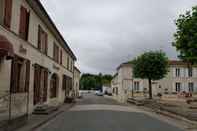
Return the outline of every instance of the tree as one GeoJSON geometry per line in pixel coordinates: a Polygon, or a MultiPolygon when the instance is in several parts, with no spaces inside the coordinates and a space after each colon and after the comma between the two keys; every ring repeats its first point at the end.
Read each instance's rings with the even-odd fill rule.
{"type": "Polygon", "coordinates": [[[181,14],[178,19],[177,19],[175,23],[177,27],[177,30],[175,34],[174,35],[175,40],[174,41],[172,45],[175,47],[176,47],[177,51],[179,51],[179,58],[191,64],[197,63],[197,6],[196,6],[192,8],[192,11],[187,11],[185,14],[181,14]]]}
{"type": "Polygon", "coordinates": [[[148,79],[149,85],[149,98],[152,99],[152,80],[159,80],[163,78],[164,78],[168,71],[168,58],[167,58],[165,53],[161,51],[149,51],[151,52],[147,52],[141,55],[132,61],[133,71],[133,76],[137,78],[148,79]]]}
{"type": "Polygon", "coordinates": [[[80,89],[85,90],[92,90],[90,89],[98,90],[102,90],[102,85],[105,84],[110,84],[111,82],[112,76],[107,74],[108,75],[102,75],[100,72],[98,75],[90,74],[86,73],[88,74],[82,74],[80,81],[80,89]]]}

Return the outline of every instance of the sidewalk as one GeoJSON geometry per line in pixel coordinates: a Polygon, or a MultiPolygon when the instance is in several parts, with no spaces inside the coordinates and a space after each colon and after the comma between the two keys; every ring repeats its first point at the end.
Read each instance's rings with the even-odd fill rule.
{"type": "Polygon", "coordinates": [[[48,115],[31,115],[29,116],[27,124],[20,128],[15,131],[32,131],[37,128],[46,123],[52,119],[53,119],[57,116],[71,108],[73,105],[74,107],[74,103],[70,104],[65,104],[61,106],[58,110],[48,115]]]}

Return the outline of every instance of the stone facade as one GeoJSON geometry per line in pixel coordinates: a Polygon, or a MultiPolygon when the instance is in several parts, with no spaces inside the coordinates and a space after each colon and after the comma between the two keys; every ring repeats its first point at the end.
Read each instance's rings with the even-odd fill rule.
{"type": "MultiPolygon", "coordinates": [[[[29,65],[29,78],[25,77],[23,70],[28,70],[25,68],[21,68],[20,76],[19,85],[26,82],[27,88],[23,91],[17,92],[17,90],[14,91],[13,96],[17,99],[23,99],[25,95],[28,102],[23,101],[23,104],[17,104],[20,105],[16,108],[23,110],[23,105],[25,108],[28,104],[28,112],[31,113],[35,107],[39,104],[45,104],[54,105],[58,104],[63,103],[65,98],[66,90],[71,90],[73,87],[73,82],[68,86],[68,77],[72,82],[74,78],[74,64],[76,60],[76,57],[63,38],[50,18],[47,13],[44,9],[39,0],[12,0],[11,7],[11,23],[9,28],[5,27],[4,23],[1,20],[0,27],[0,35],[6,37],[13,46],[14,54],[24,62],[28,61],[29,65]],[[20,33],[20,29],[21,8],[23,7],[29,13],[27,39],[21,38],[20,33]],[[47,75],[40,74],[40,80],[38,79],[37,81],[41,81],[38,87],[40,87],[37,92],[41,92],[37,95],[43,99],[41,95],[45,93],[46,101],[42,101],[42,100],[35,104],[34,102],[35,96],[35,68],[38,67],[44,69],[47,75]],[[38,34],[39,30],[40,26],[47,36],[45,40],[47,44],[46,52],[43,52],[38,46],[39,36],[38,34]],[[58,48],[58,51],[54,53],[54,48],[55,44],[58,48]],[[43,87],[41,86],[46,86],[46,92],[41,91],[43,87]],[[42,82],[42,78],[46,75],[46,82],[42,82]],[[52,92],[50,91],[55,91],[55,97],[51,97],[52,92]],[[51,89],[54,85],[55,82],[56,90],[51,89]],[[28,84],[27,80],[23,81],[23,78],[28,79],[28,84]],[[56,76],[52,81],[52,76],[56,76]],[[62,76],[66,76],[65,80],[62,76]],[[55,60],[54,56],[57,58],[55,60]]],[[[0,97],[8,93],[12,90],[14,81],[11,81],[12,75],[12,65],[14,60],[7,60],[5,56],[0,56],[0,97]]],[[[0,6],[0,13],[4,11],[4,6],[0,6]]],[[[5,3],[5,0],[1,0],[0,2],[5,3]]],[[[16,107],[13,104],[12,109],[16,107]]],[[[0,19],[3,19],[3,14],[1,17],[0,19]]]]}
{"type": "Polygon", "coordinates": [[[80,79],[80,75],[81,73],[79,69],[75,66],[74,69],[74,96],[77,97],[79,96],[79,87],[80,79]]]}
{"type": "MultiPolygon", "coordinates": [[[[169,71],[165,78],[162,79],[158,81],[153,81],[152,83],[153,95],[157,95],[158,93],[167,94],[176,94],[183,91],[195,93],[197,92],[197,68],[196,66],[192,66],[192,68],[188,68],[187,64],[180,61],[169,61],[169,71]]],[[[122,102],[126,102],[127,98],[132,96],[132,93],[141,93],[148,92],[148,80],[144,79],[138,79],[133,77],[132,70],[132,64],[127,63],[123,63],[117,68],[117,72],[112,81],[111,85],[113,89],[113,97],[119,101],[122,102]]]]}

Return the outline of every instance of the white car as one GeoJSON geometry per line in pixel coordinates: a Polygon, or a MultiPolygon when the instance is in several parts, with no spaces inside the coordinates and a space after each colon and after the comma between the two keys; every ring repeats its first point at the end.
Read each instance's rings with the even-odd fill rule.
{"type": "Polygon", "coordinates": [[[99,96],[103,96],[104,94],[100,91],[95,91],[95,95],[99,96]]]}

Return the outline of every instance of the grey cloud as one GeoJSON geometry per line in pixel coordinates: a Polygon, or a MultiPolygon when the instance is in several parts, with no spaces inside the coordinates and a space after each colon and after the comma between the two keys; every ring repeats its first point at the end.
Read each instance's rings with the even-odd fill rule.
{"type": "Polygon", "coordinates": [[[173,34],[175,30],[174,20],[178,17],[179,14],[184,12],[189,9],[197,3],[196,0],[125,0],[42,0],[42,2],[52,18],[55,22],[65,38],[77,56],[78,60],[77,64],[83,72],[89,72],[96,73],[101,72],[108,73],[112,73],[121,62],[124,62],[135,57],[145,51],[150,50],[163,49],[168,55],[172,59],[176,58],[177,54],[175,49],[170,45],[173,40],[173,34]]]}

